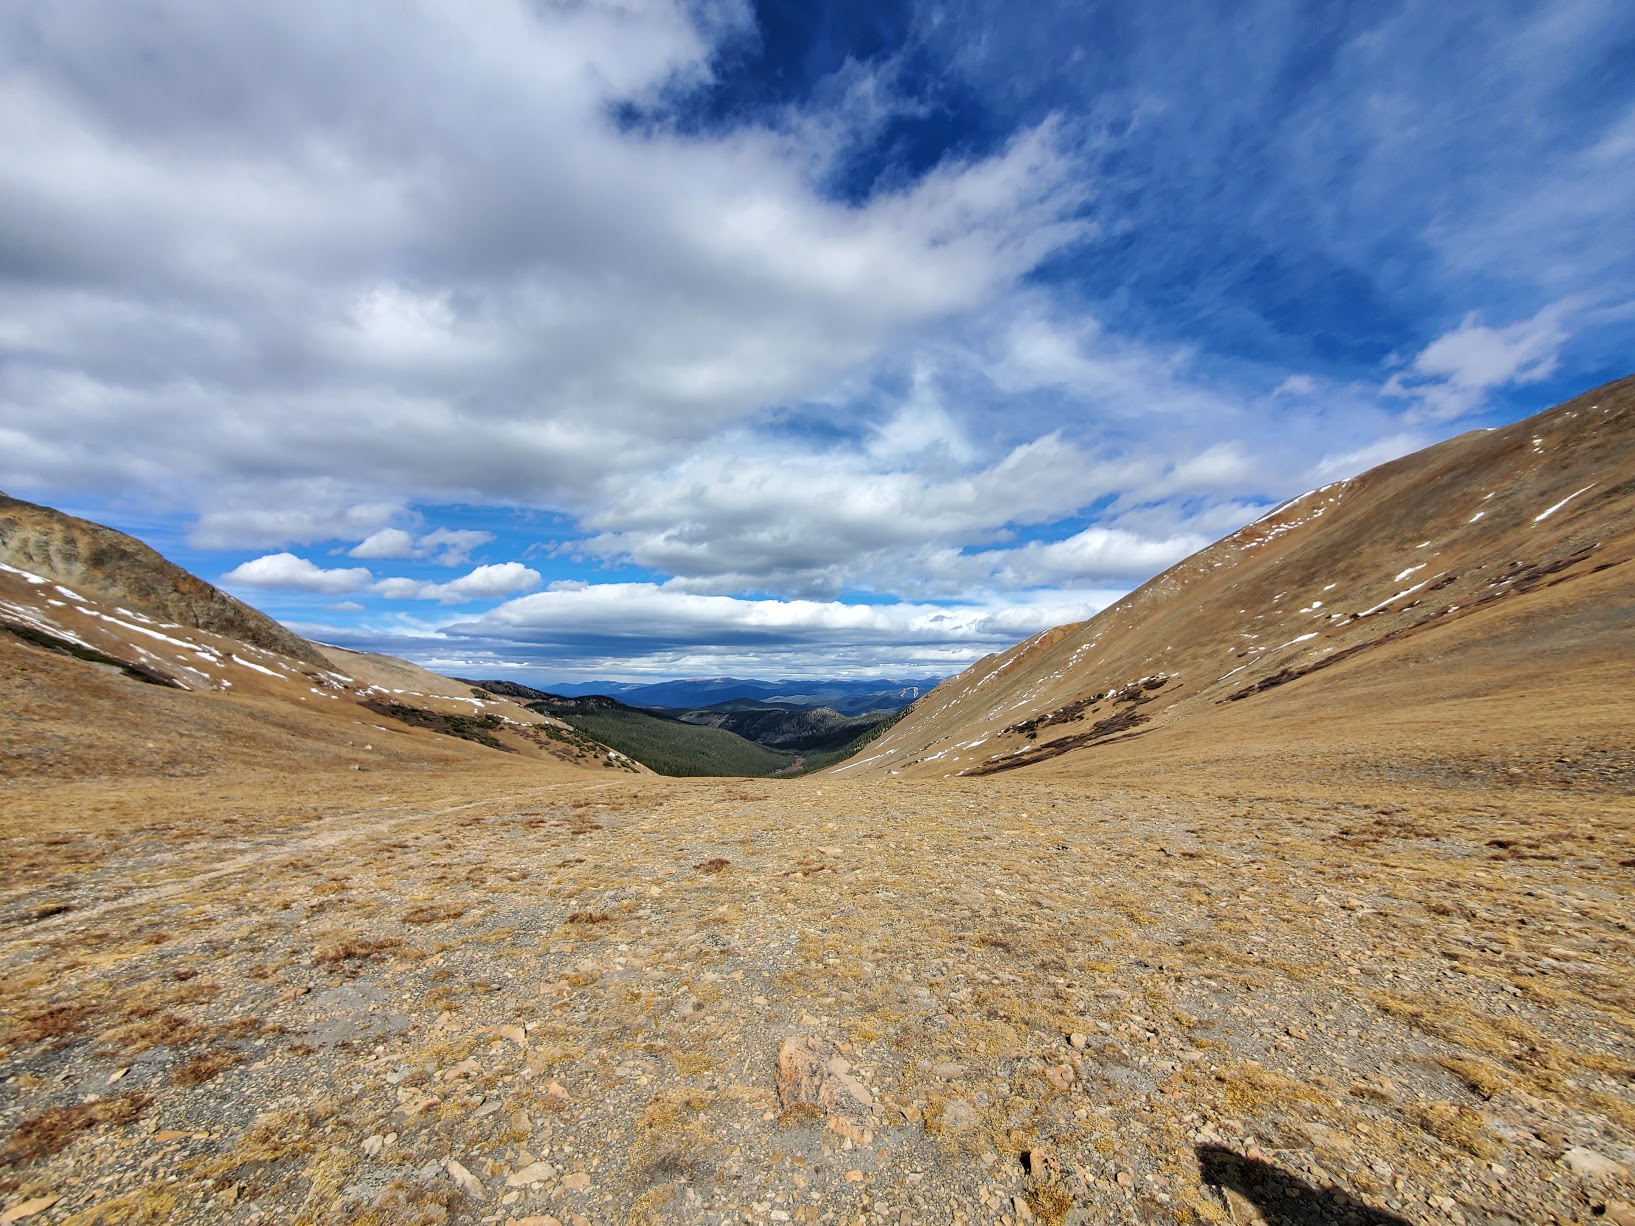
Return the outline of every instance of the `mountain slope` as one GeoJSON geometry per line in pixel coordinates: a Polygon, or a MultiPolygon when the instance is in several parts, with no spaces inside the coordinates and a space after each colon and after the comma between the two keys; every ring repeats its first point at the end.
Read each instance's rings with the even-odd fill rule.
{"type": "Polygon", "coordinates": [[[1471,433],[1302,496],[1173,567],[1091,620],[1046,631],[944,683],[862,756],[833,770],[841,776],[984,774],[1046,764],[1047,772],[1124,774],[1205,762],[1255,772],[1300,772],[1316,758],[1350,757],[1374,770],[1521,771],[1627,787],[1635,780],[1626,694],[1635,676],[1635,602],[1630,601],[1630,562],[1635,553],[1635,379],[1625,379],[1504,429],[1471,433]]]}
{"type": "Polygon", "coordinates": [[[532,763],[639,769],[626,758],[552,718],[397,659],[316,646],[181,569],[130,537],[35,505],[7,500],[0,514],[0,679],[0,783],[191,775],[243,769],[309,775],[326,770],[439,770],[486,762],[492,767],[496,749],[532,763]]]}
{"type": "Polygon", "coordinates": [[[665,715],[686,723],[723,729],[769,748],[805,754],[818,754],[841,749],[867,735],[895,717],[895,712],[876,712],[865,715],[847,716],[829,707],[760,702],[748,699],[736,699],[706,707],[663,711],[665,715]]]}
{"type": "Polygon", "coordinates": [[[113,529],[0,493],[0,563],[76,588],[82,594],[108,604],[126,606],[168,622],[210,631],[323,668],[330,664],[316,646],[270,618],[175,565],[138,540],[113,529]]]}
{"type": "Polygon", "coordinates": [[[582,733],[614,748],[659,774],[680,777],[721,776],[765,777],[798,766],[795,754],[756,743],[724,728],[682,721],[671,714],[634,708],[608,696],[592,695],[571,698],[549,695],[528,703],[529,709],[559,719],[582,733]]]}

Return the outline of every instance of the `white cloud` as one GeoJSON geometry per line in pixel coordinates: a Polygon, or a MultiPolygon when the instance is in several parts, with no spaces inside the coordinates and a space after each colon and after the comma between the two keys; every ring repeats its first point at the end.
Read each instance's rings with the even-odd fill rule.
{"type": "Polygon", "coordinates": [[[1410,432],[1403,432],[1376,441],[1362,448],[1344,453],[1323,456],[1312,469],[1312,479],[1324,483],[1357,475],[1367,470],[1425,447],[1431,441],[1426,435],[1410,432]]]}
{"type": "Polygon", "coordinates": [[[454,566],[468,562],[472,549],[495,540],[494,533],[478,530],[437,529],[417,537],[404,529],[386,528],[370,536],[348,552],[348,556],[364,559],[428,559],[435,565],[454,566]]]}
{"type": "Polygon", "coordinates": [[[328,479],[270,482],[262,488],[258,500],[222,503],[203,511],[188,536],[190,543],[203,548],[214,549],[267,546],[289,543],[306,544],[367,534],[405,513],[402,503],[355,500],[328,479]]]}
{"type": "Polygon", "coordinates": [[[548,590],[514,599],[469,620],[443,625],[400,615],[371,628],[296,623],[298,632],[338,645],[405,656],[452,675],[615,678],[733,674],[772,677],[946,675],[1040,630],[1090,617],[1125,594],[1125,588],[1065,591],[1039,590],[1013,595],[979,593],[972,599],[947,605],[929,602],[865,605],[838,601],[758,600],[684,592],[672,584],[572,582],[553,583],[548,590]]]}
{"type": "Polygon", "coordinates": [[[599,652],[623,658],[639,668],[641,660],[684,653],[700,659],[719,653],[745,658],[783,652],[853,652],[875,662],[868,667],[932,660],[966,662],[1043,628],[1087,618],[1124,593],[1122,589],[1102,592],[1032,592],[1024,600],[988,598],[982,602],[951,605],[912,603],[864,605],[836,601],[756,600],[692,593],[649,583],[555,584],[551,589],[506,602],[477,619],[443,627],[445,639],[523,653],[536,660],[599,652]]]}
{"type": "Polygon", "coordinates": [[[372,586],[373,591],[389,599],[419,599],[422,591],[429,585],[424,581],[403,577],[390,577],[375,582],[372,586]]]}
{"type": "Polygon", "coordinates": [[[495,539],[494,534],[480,530],[460,530],[439,528],[421,537],[417,545],[435,565],[456,566],[468,561],[472,550],[495,539]]]}
{"type": "Polygon", "coordinates": [[[994,588],[1007,591],[1035,587],[1092,587],[1104,585],[1109,577],[1154,575],[1210,543],[1211,537],[1185,533],[1155,540],[1118,528],[1091,527],[1058,542],[1030,542],[1019,547],[965,554],[950,550],[918,558],[919,570],[942,579],[944,590],[994,588]]]}
{"type": "Polygon", "coordinates": [[[1432,421],[1451,420],[1481,408],[1487,392],[1503,385],[1541,381],[1557,369],[1560,351],[1570,337],[1562,323],[1573,304],[1558,301],[1539,310],[1533,317],[1498,329],[1482,324],[1478,312],[1468,313],[1459,326],[1437,338],[1414,358],[1411,375],[1394,374],[1383,387],[1384,394],[1415,400],[1419,417],[1432,421]]]}
{"type": "Polygon", "coordinates": [[[672,469],[621,485],[587,520],[601,532],[576,546],[590,556],[628,560],[703,587],[715,583],[734,589],[750,576],[759,576],[759,585],[818,593],[837,593],[847,582],[860,582],[929,541],[963,542],[990,538],[1007,523],[1041,523],[1067,513],[1096,494],[1112,470],[1054,434],[1014,446],[986,464],[964,472],[907,471],[860,450],[813,452],[750,436],[692,456],[672,469]]]}
{"type": "Polygon", "coordinates": [[[445,604],[465,603],[470,601],[499,599],[528,591],[540,585],[541,577],[538,571],[514,561],[501,564],[482,565],[457,579],[444,583],[434,583],[398,577],[383,579],[373,584],[373,590],[389,599],[435,600],[445,604]]]}
{"type": "Polygon", "coordinates": [[[520,563],[513,561],[504,563],[478,566],[466,575],[445,584],[433,585],[439,600],[447,601],[453,596],[461,600],[494,599],[515,595],[538,587],[542,581],[539,572],[520,563]]]}
{"type": "Polygon", "coordinates": [[[1296,373],[1289,375],[1282,380],[1273,391],[1273,397],[1289,396],[1302,397],[1311,395],[1317,391],[1319,385],[1316,379],[1309,375],[1296,373]]]}
{"type": "Polygon", "coordinates": [[[373,534],[348,551],[348,556],[363,559],[408,559],[416,556],[414,537],[406,530],[395,528],[385,528],[373,534]]]}
{"type": "Polygon", "coordinates": [[[241,564],[222,576],[223,583],[263,589],[284,589],[329,594],[338,594],[356,591],[368,583],[372,576],[366,568],[326,569],[288,552],[280,552],[251,560],[241,564]]]}

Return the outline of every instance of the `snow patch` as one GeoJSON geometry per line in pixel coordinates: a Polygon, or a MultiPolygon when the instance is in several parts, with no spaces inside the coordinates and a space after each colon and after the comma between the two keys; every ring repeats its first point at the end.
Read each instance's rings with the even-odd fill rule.
{"type": "Polygon", "coordinates": [[[1309,632],[1288,641],[1273,650],[1280,650],[1285,647],[1309,640],[1316,637],[1318,632],[1309,632]]]}
{"type": "Polygon", "coordinates": [[[1362,612],[1358,617],[1366,617],[1383,609],[1406,596],[1424,587],[1431,579],[1426,579],[1415,585],[1396,594],[1390,598],[1362,612]]]}
{"type": "Polygon", "coordinates": [[[27,571],[4,564],[0,564],[0,570],[18,575],[28,582],[33,585],[44,585],[48,583],[47,579],[27,571]]]}
{"type": "Polygon", "coordinates": [[[245,660],[235,654],[229,654],[229,659],[242,666],[276,679],[286,680],[282,675],[258,664],[245,660]]]}
{"type": "Polygon", "coordinates": [[[1596,486],[1599,482],[1593,482],[1588,485],[1576,491],[1536,516],[1532,522],[1536,524],[1542,522],[1575,498],[1596,486]]]}

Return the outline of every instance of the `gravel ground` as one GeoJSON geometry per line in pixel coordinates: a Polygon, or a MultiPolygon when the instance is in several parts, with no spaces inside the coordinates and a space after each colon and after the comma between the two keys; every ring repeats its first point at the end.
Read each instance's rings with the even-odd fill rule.
{"type": "Polygon", "coordinates": [[[1119,791],[1017,777],[922,784],[615,779],[530,785],[522,774],[496,779],[490,794],[330,810],[309,787],[125,822],[20,819],[6,831],[0,915],[0,1222],[941,1223],[1100,1222],[1441,1223],[1635,1222],[1635,945],[1629,929],[1635,814],[1620,796],[1393,786],[1286,797],[1119,791]]]}

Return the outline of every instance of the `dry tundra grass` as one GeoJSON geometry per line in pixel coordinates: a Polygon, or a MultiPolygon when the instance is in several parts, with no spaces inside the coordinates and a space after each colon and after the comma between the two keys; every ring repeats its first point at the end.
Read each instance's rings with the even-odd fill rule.
{"type": "Polygon", "coordinates": [[[1635,822],[1623,795],[1368,784],[1158,789],[1022,777],[917,783],[678,781],[541,774],[509,763],[505,772],[314,778],[283,790],[225,773],[180,792],[89,785],[9,791],[0,955],[1,1207],[39,1206],[36,1222],[1392,1222],[1571,1222],[1626,1215],[1635,1135],[1635,965],[1628,919],[1635,822]],[[822,1103],[810,1108],[778,1079],[780,1045],[812,1039],[822,1103]]]}

